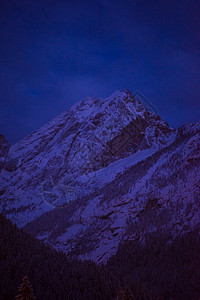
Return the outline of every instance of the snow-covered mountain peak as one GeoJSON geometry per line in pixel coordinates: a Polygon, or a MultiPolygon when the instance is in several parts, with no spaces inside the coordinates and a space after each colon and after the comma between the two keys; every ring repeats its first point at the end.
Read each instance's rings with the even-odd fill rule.
{"type": "MultiPolygon", "coordinates": [[[[191,198],[194,205],[199,192],[198,178],[200,122],[194,124],[183,126],[177,131],[170,128],[168,124],[155,113],[150,111],[127,90],[113,92],[107,99],[90,97],[84,99],[74,105],[65,112],[11,147],[6,142],[4,138],[0,139],[0,159],[2,159],[0,183],[1,210],[20,226],[33,222],[26,228],[33,234],[64,251],[101,261],[106,259],[115,252],[121,239],[127,235],[135,237],[134,230],[127,230],[127,223],[130,218],[138,224],[147,215],[149,210],[156,210],[155,220],[169,204],[173,207],[181,198],[188,203],[191,198]],[[79,248],[79,238],[82,244],[84,249],[79,248]],[[89,247],[88,253],[83,252],[89,247]]],[[[170,212],[170,225],[172,227],[177,217],[170,212]]]]}
{"type": "Polygon", "coordinates": [[[168,125],[158,117],[158,116],[147,111],[143,104],[139,103],[127,89],[121,92],[117,91],[106,99],[99,98],[97,99],[90,97],[82,100],[73,106],[67,111],[51,121],[21,141],[11,147],[8,158],[10,161],[14,159],[18,160],[18,164],[12,164],[11,170],[13,170],[19,166],[21,162],[18,156],[23,156],[22,160],[26,160],[30,161],[30,155],[31,157],[42,150],[43,154],[48,148],[48,153],[54,151],[53,145],[59,148],[58,153],[62,150],[62,146],[67,147],[68,142],[74,139],[77,141],[81,139],[82,143],[85,141],[90,144],[89,148],[94,148],[90,145],[98,142],[101,147],[107,147],[104,145],[112,140],[114,142],[118,135],[128,138],[133,140],[135,135],[137,145],[139,141],[136,135],[137,131],[140,135],[140,141],[144,140],[142,147],[146,147],[152,143],[152,141],[145,142],[145,130],[150,132],[148,128],[153,126],[157,127],[156,132],[156,136],[162,135],[162,139],[165,138],[166,134],[171,132],[168,125]],[[34,150],[31,150],[33,146],[34,150]]]}
{"type": "Polygon", "coordinates": [[[91,118],[95,116],[96,114],[109,112],[114,114],[115,111],[120,109],[120,107],[127,105],[131,106],[133,110],[140,106],[140,110],[141,110],[141,106],[145,111],[144,105],[143,107],[142,104],[135,100],[134,96],[132,95],[130,91],[126,90],[120,91],[117,90],[108,97],[104,99],[105,98],[99,98],[95,99],[94,97],[88,97],[83,99],[77,103],[72,106],[69,110],[70,111],[68,112],[73,111],[76,115],[77,113],[79,118],[87,118],[87,117],[91,118]]]}

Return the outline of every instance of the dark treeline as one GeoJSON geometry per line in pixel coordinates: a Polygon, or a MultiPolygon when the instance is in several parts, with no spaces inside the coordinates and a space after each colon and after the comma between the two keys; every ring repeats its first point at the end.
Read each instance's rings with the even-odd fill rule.
{"type": "Polygon", "coordinates": [[[159,232],[148,234],[145,238],[145,244],[138,241],[124,241],[119,247],[116,255],[111,257],[107,265],[108,270],[115,274],[119,279],[121,286],[129,286],[134,294],[140,291],[140,295],[137,299],[171,299],[190,300],[200,299],[200,238],[198,230],[177,237],[172,241],[172,237],[168,232],[160,234],[159,232]]]}
{"type": "Polygon", "coordinates": [[[18,292],[18,288],[22,282],[22,278],[27,274],[33,287],[34,293],[38,299],[71,299],[75,299],[79,300],[90,299],[94,300],[115,299],[121,300],[128,299],[147,299],[151,300],[162,299],[189,299],[196,300],[200,298],[200,238],[198,232],[191,232],[178,237],[173,242],[169,242],[172,237],[168,234],[152,233],[145,237],[146,242],[142,243],[138,241],[124,241],[120,246],[115,256],[111,257],[106,266],[99,266],[90,261],[83,262],[76,260],[70,260],[64,253],[59,253],[38,241],[19,229],[3,216],[1,214],[0,219],[0,247],[1,251],[0,260],[0,299],[4,300],[9,299],[14,299],[18,292]]]}
{"type": "Polygon", "coordinates": [[[0,249],[1,253],[0,258],[0,300],[14,299],[18,292],[18,288],[26,274],[29,278],[31,283],[36,297],[40,300],[44,300],[87,299],[114,299],[116,294],[118,283],[115,277],[103,266],[99,266],[91,261],[82,262],[77,260],[70,260],[65,254],[59,253],[32,237],[28,234],[19,229],[2,215],[0,215],[0,249]]]}

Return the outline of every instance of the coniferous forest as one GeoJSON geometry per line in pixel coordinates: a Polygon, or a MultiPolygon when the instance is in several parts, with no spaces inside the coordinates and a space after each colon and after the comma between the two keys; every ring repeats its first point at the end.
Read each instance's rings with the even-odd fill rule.
{"type": "Polygon", "coordinates": [[[40,242],[12,224],[13,223],[2,215],[0,217],[0,247],[1,251],[0,268],[1,279],[0,284],[0,299],[5,300],[15,299],[16,295],[20,299],[19,290],[23,291],[23,287],[29,280],[33,290],[33,295],[38,299],[119,299],[199,299],[200,295],[200,239],[197,232],[193,232],[176,238],[173,242],[169,242],[169,235],[156,233],[147,236],[144,243],[137,241],[124,241],[120,246],[116,255],[110,258],[106,265],[98,265],[91,261],[85,261],[83,262],[69,258],[64,254],[44,245],[40,242]]]}

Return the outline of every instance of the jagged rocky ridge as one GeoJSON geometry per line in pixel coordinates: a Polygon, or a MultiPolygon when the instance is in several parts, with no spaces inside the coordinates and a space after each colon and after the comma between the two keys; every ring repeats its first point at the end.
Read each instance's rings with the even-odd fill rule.
{"type": "Polygon", "coordinates": [[[184,126],[177,130],[173,130],[156,114],[147,110],[143,104],[135,99],[129,90],[116,92],[106,99],[99,99],[87,98],[71,107],[67,112],[61,115],[10,148],[1,175],[1,209],[13,221],[42,240],[67,253],[84,258],[91,258],[97,262],[105,261],[116,251],[120,242],[124,239],[143,239],[145,233],[168,228],[174,235],[194,229],[199,226],[199,216],[200,174],[199,170],[200,160],[200,123],[184,126]]]}

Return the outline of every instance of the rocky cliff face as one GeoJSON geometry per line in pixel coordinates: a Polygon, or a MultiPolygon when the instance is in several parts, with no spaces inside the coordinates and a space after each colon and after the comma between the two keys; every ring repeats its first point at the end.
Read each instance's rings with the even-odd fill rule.
{"type": "Polygon", "coordinates": [[[78,255],[84,258],[91,258],[97,261],[104,261],[115,253],[121,240],[125,238],[143,238],[144,232],[168,227],[175,234],[198,226],[198,219],[200,147],[200,123],[184,126],[177,131],[172,129],[156,114],[147,110],[142,103],[136,100],[129,91],[125,90],[121,92],[116,92],[106,99],[100,99],[87,98],[71,107],[67,112],[61,115],[10,148],[5,166],[1,173],[1,208],[13,221],[44,241],[72,255],[78,255]]]}
{"type": "Polygon", "coordinates": [[[9,144],[3,135],[0,134],[0,171],[4,168],[5,164],[8,154],[10,146],[9,144]]]}

